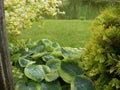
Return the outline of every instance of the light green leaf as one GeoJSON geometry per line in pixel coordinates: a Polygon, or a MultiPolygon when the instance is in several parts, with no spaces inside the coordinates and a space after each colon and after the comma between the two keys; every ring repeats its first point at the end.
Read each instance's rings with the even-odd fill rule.
{"type": "Polygon", "coordinates": [[[40,84],[38,83],[28,81],[30,82],[28,82],[21,80],[17,82],[15,86],[15,90],[40,90],[40,84]]]}
{"type": "Polygon", "coordinates": [[[59,77],[58,72],[56,72],[52,73],[54,72],[47,74],[45,78],[46,81],[49,82],[55,81],[58,77],[59,77]]]}
{"type": "Polygon", "coordinates": [[[71,90],[96,90],[94,85],[92,81],[87,77],[85,76],[76,76],[74,80],[72,81],[71,86],[71,90]]]}
{"type": "Polygon", "coordinates": [[[78,75],[83,74],[83,70],[79,64],[77,62],[66,60],[67,61],[62,61],[59,71],[60,76],[65,82],[70,83],[71,83],[72,80],[78,75]]]}
{"type": "Polygon", "coordinates": [[[14,53],[11,57],[12,62],[14,62],[18,61],[18,58],[22,55],[19,53],[15,54],[14,53]]]}
{"type": "Polygon", "coordinates": [[[39,81],[38,82],[42,81],[45,77],[45,73],[43,69],[43,66],[41,65],[29,65],[31,66],[27,66],[24,70],[25,75],[29,78],[35,81],[39,81]]]}
{"type": "Polygon", "coordinates": [[[107,42],[108,42],[112,41],[104,34],[103,36],[103,40],[107,42]]]}
{"type": "Polygon", "coordinates": [[[51,69],[46,65],[41,65],[46,75],[47,74],[51,72],[51,69]]]}
{"type": "Polygon", "coordinates": [[[41,57],[47,53],[45,52],[40,52],[42,53],[38,53],[34,54],[31,56],[33,59],[37,59],[41,57]]]}

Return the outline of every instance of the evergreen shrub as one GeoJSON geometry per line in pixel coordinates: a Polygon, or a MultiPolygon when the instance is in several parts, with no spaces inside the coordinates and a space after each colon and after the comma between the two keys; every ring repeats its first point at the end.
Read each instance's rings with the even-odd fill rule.
{"type": "Polygon", "coordinates": [[[82,55],[83,55],[84,59],[83,60],[83,64],[84,68],[87,72],[86,74],[90,77],[91,77],[94,82],[95,82],[97,89],[98,90],[120,90],[120,8],[113,8],[115,9],[106,10],[99,15],[94,21],[92,26],[91,29],[93,33],[90,39],[90,40],[86,46],[86,48],[82,55]]]}

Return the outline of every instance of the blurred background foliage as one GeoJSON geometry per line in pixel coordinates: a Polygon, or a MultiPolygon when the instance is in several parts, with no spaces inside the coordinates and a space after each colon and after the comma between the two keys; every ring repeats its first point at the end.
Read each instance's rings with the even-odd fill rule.
{"type": "Polygon", "coordinates": [[[49,15],[44,14],[45,18],[50,19],[74,19],[87,20],[85,19],[89,20],[93,19],[97,16],[105,9],[119,6],[119,3],[117,2],[120,2],[119,0],[62,0],[63,4],[60,6],[60,10],[65,11],[65,14],[59,14],[56,16],[52,17],[49,15]]]}

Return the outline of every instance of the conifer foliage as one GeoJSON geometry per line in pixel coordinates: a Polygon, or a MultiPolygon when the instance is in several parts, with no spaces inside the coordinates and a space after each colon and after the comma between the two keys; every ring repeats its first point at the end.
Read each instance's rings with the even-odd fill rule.
{"type": "Polygon", "coordinates": [[[92,78],[96,85],[97,89],[98,90],[120,90],[120,8],[113,8],[115,9],[106,10],[102,13],[95,19],[91,28],[93,33],[92,38],[91,36],[90,42],[86,45],[86,49],[83,54],[84,57],[83,64],[87,72],[86,74],[90,77],[92,78]]]}

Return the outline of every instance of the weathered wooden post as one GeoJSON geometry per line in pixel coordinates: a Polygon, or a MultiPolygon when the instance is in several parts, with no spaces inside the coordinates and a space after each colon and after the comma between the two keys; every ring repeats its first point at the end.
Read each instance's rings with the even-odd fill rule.
{"type": "Polygon", "coordinates": [[[4,0],[0,0],[0,90],[13,90],[13,81],[11,69],[10,62],[9,53],[8,48],[8,44],[6,32],[5,16],[4,9],[4,0]]]}

